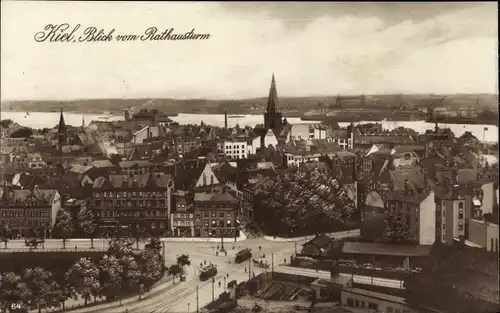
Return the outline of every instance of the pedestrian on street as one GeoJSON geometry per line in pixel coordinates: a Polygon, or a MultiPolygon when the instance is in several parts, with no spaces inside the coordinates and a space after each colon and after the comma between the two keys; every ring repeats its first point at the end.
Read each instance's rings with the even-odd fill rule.
{"type": "Polygon", "coordinates": [[[217,250],[219,250],[219,246],[217,244],[217,250]]]}
{"type": "Polygon", "coordinates": [[[244,272],[247,273],[247,268],[245,266],[244,272]]]}
{"type": "Polygon", "coordinates": [[[216,256],[220,255],[219,254],[217,250],[216,252],[216,256]]]}
{"type": "Polygon", "coordinates": [[[286,265],[286,258],[284,258],[284,262],[286,265]]]}
{"type": "Polygon", "coordinates": [[[259,246],[258,249],[259,247],[259,252],[260,252],[262,248],[261,248],[260,244],[259,246]]]}
{"type": "Polygon", "coordinates": [[[227,256],[227,251],[225,251],[225,256],[227,256]]]}
{"type": "Polygon", "coordinates": [[[204,265],[206,265],[206,260],[202,261],[204,262],[204,265]]]}
{"type": "Polygon", "coordinates": [[[203,263],[201,261],[200,263],[200,267],[203,267],[203,263]]]}
{"type": "Polygon", "coordinates": [[[221,287],[221,281],[218,282],[219,287],[221,287]]]}
{"type": "Polygon", "coordinates": [[[75,245],[75,251],[77,251],[77,245],[75,245]]]}

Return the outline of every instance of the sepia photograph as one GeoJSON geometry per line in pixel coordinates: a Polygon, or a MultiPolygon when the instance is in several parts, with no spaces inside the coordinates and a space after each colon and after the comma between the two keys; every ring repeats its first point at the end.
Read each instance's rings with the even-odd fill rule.
{"type": "Polygon", "coordinates": [[[5,1],[1,2],[0,115],[0,313],[470,313],[500,312],[499,277],[498,2],[313,2],[5,1]]]}

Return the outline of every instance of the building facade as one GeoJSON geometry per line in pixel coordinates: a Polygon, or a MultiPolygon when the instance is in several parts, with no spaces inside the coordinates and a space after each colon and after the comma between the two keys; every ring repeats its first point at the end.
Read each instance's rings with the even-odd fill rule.
{"type": "Polygon", "coordinates": [[[137,223],[143,228],[146,233],[159,236],[164,236],[169,228],[169,221],[171,210],[171,194],[174,187],[173,180],[169,174],[159,173],[151,173],[139,175],[111,175],[95,178],[92,188],[92,206],[98,219],[100,232],[107,232],[114,231],[118,228],[126,229],[137,223]]]}
{"type": "Polygon", "coordinates": [[[44,229],[46,237],[50,236],[51,229],[54,225],[57,213],[61,208],[61,197],[57,190],[49,189],[39,189],[35,186],[32,190],[19,190],[21,189],[10,190],[4,187],[2,198],[0,204],[0,224],[8,224],[13,231],[13,235],[17,237],[26,237],[34,229],[44,229]]]}
{"type": "Polygon", "coordinates": [[[237,227],[236,220],[239,204],[236,198],[226,191],[222,189],[213,188],[211,191],[196,192],[194,199],[195,229],[195,237],[235,237],[237,234],[237,227]]]}

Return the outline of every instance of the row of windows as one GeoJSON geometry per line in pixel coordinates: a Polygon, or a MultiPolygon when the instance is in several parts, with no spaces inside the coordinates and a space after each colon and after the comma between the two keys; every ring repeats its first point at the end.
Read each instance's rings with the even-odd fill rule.
{"type": "Polygon", "coordinates": [[[6,220],[7,224],[13,227],[43,227],[49,227],[50,225],[50,221],[45,219],[39,220],[30,220],[26,221],[23,219],[15,219],[13,220],[6,220]]]}
{"type": "Polygon", "coordinates": [[[31,217],[49,217],[49,210],[2,210],[0,216],[3,218],[7,218],[22,217],[24,216],[23,212],[26,213],[26,216],[31,217]]]}
{"type": "Polygon", "coordinates": [[[95,200],[94,203],[96,207],[100,207],[101,205],[105,205],[107,204],[114,207],[138,207],[136,206],[145,207],[166,207],[168,202],[159,200],[155,201],[148,201],[144,200],[132,201],[121,200],[115,201],[105,201],[95,200]]]}
{"type": "Polygon", "coordinates": [[[218,227],[232,227],[232,222],[231,220],[227,220],[225,224],[223,219],[218,221],[212,220],[212,221],[210,224],[208,220],[205,220],[204,223],[204,227],[209,227],[211,224],[211,227],[215,228],[218,227]]]}
{"type": "Polygon", "coordinates": [[[193,221],[173,221],[173,224],[176,226],[194,226],[192,222],[193,221]]]}
{"type": "MultiPolygon", "coordinates": [[[[108,218],[119,217],[139,217],[141,216],[141,212],[120,212],[114,211],[110,210],[112,211],[107,211],[97,212],[97,216],[100,217],[108,218]]],[[[157,210],[154,210],[150,211],[146,211],[142,212],[143,216],[150,217],[159,217],[164,216],[166,215],[162,212],[157,210]]]]}
{"type": "Polygon", "coordinates": [[[103,198],[120,198],[141,197],[150,198],[167,197],[169,192],[165,191],[158,191],[156,192],[104,192],[102,193],[98,192],[94,193],[94,197],[96,198],[100,198],[102,194],[103,198]]]}

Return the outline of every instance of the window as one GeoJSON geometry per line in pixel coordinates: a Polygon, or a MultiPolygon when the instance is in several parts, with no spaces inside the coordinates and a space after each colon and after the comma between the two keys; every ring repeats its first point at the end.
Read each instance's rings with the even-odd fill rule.
{"type": "Polygon", "coordinates": [[[387,313],[393,313],[393,308],[391,307],[387,307],[387,313]]]}
{"type": "Polygon", "coordinates": [[[395,309],[395,313],[401,313],[401,310],[399,309],[395,309]]]}
{"type": "Polygon", "coordinates": [[[458,205],[459,209],[463,209],[464,207],[464,203],[463,202],[459,202],[458,205]]]}
{"type": "Polygon", "coordinates": [[[216,218],[214,217],[216,217],[216,212],[212,212],[212,217],[216,218]]]}
{"type": "Polygon", "coordinates": [[[224,216],[224,212],[220,212],[219,215],[220,218],[223,218],[224,216]]]}
{"type": "Polygon", "coordinates": [[[464,229],[463,224],[461,221],[459,224],[459,231],[463,231],[464,229]]]}
{"type": "Polygon", "coordinates": [[[349,306],[353,306],[353,302],[354,303],[352,298],[347,298],[347,305],[349,306]]]}
{"type": "Polygon", "coordinates": [[[463,219],[464,217],[463,211],[459,211],[458,216],[459,219],[463,219]]]}
{"type": "Polygon", "coordinates": [[[446,237],[444,233],[442,236],[442,241],[445,242],[446,241],[446,237]]]}
{"type": "Polygon", "coordinates": [[[206,220],[204,222],[204,227],[209,227],[209,222],[210,221],[206,220]]]}
{"type": "Polygon", "coordinates": [[[355,307],[359,307],[359,300],[356,299],[355,302],[355,307]]]}
{"type": "Polygon", "coordinates": [[[365,301],[361,301],[361,307],[364,308],[365,306],[365,301]]]}
{"type": "Polygon", "coordinates": [[[370,309],[378,311],[378,304],[369,302],[368,307],[370,309]]]}

